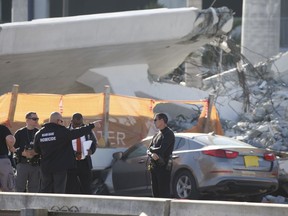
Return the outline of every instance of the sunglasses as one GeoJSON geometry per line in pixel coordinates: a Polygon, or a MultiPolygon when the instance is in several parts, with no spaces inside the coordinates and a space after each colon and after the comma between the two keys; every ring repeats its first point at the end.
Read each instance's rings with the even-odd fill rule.
{"type": "Polygon", "coordinates": [[[36,117],[32,117],[34,118],[27,118],[33,120],[34,121],[38,121],[40,119],[36,117]]]}
{"type": "Polygon", "coordinates": [[[155,119],[152,121],[156,122],[157,121],[161,119],[155,119]]]}

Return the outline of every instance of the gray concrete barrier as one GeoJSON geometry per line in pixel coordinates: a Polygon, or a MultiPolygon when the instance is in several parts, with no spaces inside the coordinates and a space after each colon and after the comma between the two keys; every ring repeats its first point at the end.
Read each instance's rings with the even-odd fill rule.
{"type": "Polygon", "coordinates": [[[25,208],[30,209],[48,209],[48,211],[70,212],[79,213],[87,213],[109,215],[117,215],[134,216],[139,215],[144,212],[146,215],[169,216],[169,200],[165,199],[142,198],[128,197],[84,195],[53,194],[29,193],[8,193],[0,192],[0,209],[11,210],[20,210],[25,208]]]}
{"type": "Polygon", "coordinates": [[[26,209],[21,209],[20,214],[20,216],[48,216],[48,210],[46,209],[30,209],[24,208],[26,209]]]}
{"type": "Polygon", "coordinates": [[[216,201],[201,201],[175,200],[177,201],[171,200],[170,205],[170,216],[192,216],[190,215],[197,216],[288,216],[288,205],[283,204],[261,203],[234,202],[216,201]]]}
{"type": "Polygon", "coordinates": [[[230,202],[218,201],[204,201],[186,200],[162,199],[131,197],[110,196],[80,195],[54,194],[27,193],[8,193],[0,192],[0,210],[22,210],[22,215],[26,215],[32,213],[36,216],[38,211],[37,209],[47,209],[48,212],[62,212],[79,213],[76,215],[87,214],[102,215],[149,216],[186,216],[190,215],[199,216],[266,216],[288,216],[288,205],[283,204],[261,203],[230,202]]]}

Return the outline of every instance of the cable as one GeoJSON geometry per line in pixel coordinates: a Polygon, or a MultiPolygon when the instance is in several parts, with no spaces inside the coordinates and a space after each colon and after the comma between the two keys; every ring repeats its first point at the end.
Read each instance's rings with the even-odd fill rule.
{"type": "Polygon", "coordinates": [[[214,0],[210,6],[211,8],[213,6],[216,1],[217,0],[214,0]]]}

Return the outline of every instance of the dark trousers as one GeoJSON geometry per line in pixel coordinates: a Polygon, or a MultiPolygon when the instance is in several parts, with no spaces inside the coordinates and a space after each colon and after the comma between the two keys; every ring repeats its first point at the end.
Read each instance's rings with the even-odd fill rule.
{"type": "Polygon", "coordinates": [[[66,184],[67,180],[67,173],[65,169],[65,171],[57,172],[45,172],[45,171],[41,169],[41,178],[42,176],[41,183],[41,187],[40,191],[43,193],[65,193],[66,184]]]}
{"type": "Polygon", "coordinates": [[[170,187],[171,171],[166,169],[165,167],[156,167],[158,166],[151,168],[151,173],[152,189],[153,197],[170,198],[171,196],[170,191],[170,187]]]}
{"type": "Polygon", "coordinates": [[[77,162],[77,166],[75,169],[69,170],[68,169],[67,176],[66,193],[71,194],[90,194],[92,193],[91,188],[92,177],[90,168],[86,159],[82,160],[78,160],[77,162]]]}

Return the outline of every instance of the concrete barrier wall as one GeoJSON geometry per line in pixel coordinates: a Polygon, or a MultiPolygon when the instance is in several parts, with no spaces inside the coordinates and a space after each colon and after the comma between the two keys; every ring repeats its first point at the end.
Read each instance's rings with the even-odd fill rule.
{"type": "Polygon", "coordinates": [[[169,202],[165,199],[142,198],[126,197],[104,196],[77,195],[57,194],[11,193],[4,193],[0,192],[0,209],[11,210],[27,208],[31,209],[34,208],[48,209],[48,211],[67,211],[83,213],[105,214],[110,215],[139,215],[144,211],[147,215],[164,216],[169,216],[169,202]]]}
{"type": "Polygon", "coordinates": [[[232,202],[214,201],[190,201],[184,200],[186,201],[176,200],[177,201],[172,200],[170,203],[170,216],[192,216],[190,215],[197,216],[284,216],[288,216],[288,205],[283,204],[261,203],[232,202]]]}
{"type": "Polygon", "coordinates": [[[288,215],[288,205],[282,204],[260,203],[229,202],[217,201],[205,201],[162,199],[132,197],[102,196],[79,195],[45,194],[19,193],[8,193],[0,192],[0,209],[3,210],[39,209],[46,209],[50,212],[55,211],[62,211],[78,213],[86,213],[102,215],[120,215],[131,216],[135,215],[148,216],[200,216],[266,216],[283,216],[288,215]]]}

